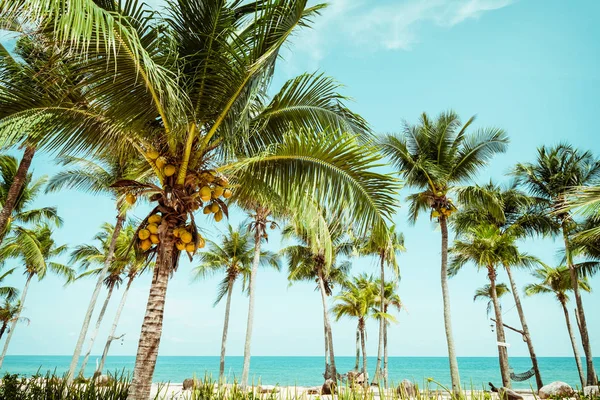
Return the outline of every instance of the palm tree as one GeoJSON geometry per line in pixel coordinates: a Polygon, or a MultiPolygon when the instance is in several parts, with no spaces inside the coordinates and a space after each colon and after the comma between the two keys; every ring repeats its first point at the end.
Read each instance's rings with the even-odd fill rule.
{"type": "Polygon", "coordinates": [[[9,324],[10,324],[14,321],[21,322],[26,322],[28,325],[30,321],[28,318],[21,316],[17,316],[21,308],[20,301],[12,302],[6,298],[4,302],[0,307],[0,338],[3,336],[7,329],[9,324]]]}
{"type": "MultiPolygon", "coordinates": [[[[452,226],[459,235],[482,224],[490,224],[499,228],[499,234],[510,236],[516,239],[523,239],[540,235],[544,236],[555,233],[559,228],[552,217],[536,204],[536,200],[520,190],[514,181],[505,186],[498,185],[491,182],[485,185],[475,185],[458,189],[457,196],[462,208],[460,212],[455,215],[452,226]]],[[[502,265],[506,271],[511,285],[513,296],[522,327],[523,337],[528,347],[538,390],[543,386],[541,375],[531,336],[526,320],[518,289],[511,268],[520,266],[511,264],[510,260],[503,260],[502,265]]]]}
{"type": "Polygon", "coordinates": [[[536,163],[529,163],[517,164],[513,173],[524,186],[537,198],[540,204],[546,211],[554,216],[561,229],[565,248],[566,264],[569,269],[579,323],[579,329],[587,365],[587,385],[598,385],[597,377],[594,369],[592,352],[583,304],[579,291],[578,274],[573,260],[572,237],[577,231],[577,224],[567,207],[570,191],[576,187],[584,187],[596,184],[600,178],[600,162],[589,152],[583,152],[566,144],[560,144],[551,148],[539,147],[536,163]]]}
{"type": "MultiPolygon", "coordinates": [[[[548,293],[554,294],[561,305],[564,313],[567,328],[573,349],[574,355],[582,386],[586,386],[586,380],[583,369],[576,339],[571,325],[567,303],[569,300],[567,292],[573,290],[572,287],[569,268],[565,266],[561,266],[554,268],[547,266],[534,271],[533,276],[537,278],[540,282],[527,285],[524,292],[528,296],[539,294],[548,293]]],[[[589,293],[591,290],[585,278],[578,278],[578,288],[589,293]]]]}
{"type": "MultiPolygon", "coordinates": [[[[238,278],[242,278],[244,289],[250,277],[254,250],[250,232],[242,226],[236,229],[229,225],[227,234],[223,235],[220,244],[209,240],[207,250],[199,255],[200,265],[194,269],[193,274],[198,279],[220,272],[224,272],[225,276],[219,285],[215,306],[226,296],[226,301],[220,358],[219,381],[224,382],[226,347],[233,287],[238,278]]],[[[280,266],[278,257],[273,253],[262,251],[261,256],[261,263],[279,270],[280,266]]]]}
{"type": "MultiPolygon", "coordinates": [[[[492,290],[492,286],[490,284],[486,284],[476,290],[473,301],[482,300],[487,301],[486,313],[489,319],[489,317],[494,307],[492,290]]],[[[495,284],[496,293],[496,297],[500,300],[500,298],[507,294],[511,292],[507,285],[503,283],[495,284]]],[[[500,309],[502,308],[500,304],[500,309]]]]}
{"type": "MultiPolygon", "coordinates": [[[[73,376],[78,363],[85,339],[89,329],[89,325],[103,284],[106,280],[113,261],[117,241],[126,219],[127,205],[125,197],[112,187],[113,183],[125,179],[142,178],[138,169],[139,162],[135,159],[129,159],[124,156],[105,152],[100,154],[98,161],[94,161],[76,157],[66,156],[61,157],[57,162],[64,168],[50,179],[46,188],[46,192],[54,192],[66,189],[75,189],[94,194],[101,194],[108,195],[114,198],[117,212],[115,227],[111,229],[112,237],[106,239],[107,248],[95,254],[102,263],[103,267],[96,274],[98,278],[88,306],[74,352],[69,371],[69,376],[73,376]]],[[[96,249],[92,246],[86,256],[91,257],[96,249]]],[[[84,357],[83,373],[88,357],[84,357]]],[[[95,334],[91,340],[92,345],[95,339],[95,334]]],[[[85,246],[81,250],[85,252],[85,246]]]]}
{"type": "Polygon", "coordinates": [[[482,129],[471,135],[467,134],[467,130],[474,121],[473,116],[462,126],[457,114],[451,111],[441,114],[435,121],[423,112],[419,124],[415,126],[405,124],[404,135],[386,135],[381,138],[380,143],[383,152],[403,175],[407,185],[421,191],[407,197],[410,203],[409,212],[411,222],[415,222],[420,212],[428,210],[432,218],[440,224],[442,237],[441,252],[441,279],[445,327],[453,392],[460,393],[460,379],[452,332],[447,267],[448,245],[448,218],[457,209],[448,194],[456,185],[473,179],[479,169],[489,161],[494,154],[505,152],[509,138],[501,129],[493,128],[482,129]]]}
{"type": "MultiPolygon", "coordinates": [[[[458,270],[468,263],[473,263],[478,269],[485,268],[490,282],[490,292],[495,313],[497,328],[496,332],[498,343],[506,343],[503,321],[496,284],[497,272],[497,266],[505,264],[520,265],[532,265],[540,262],[535,258],[526,254],[519,253],[516,243],[516,238],[502,233],[495,225],[483,224],[470,229],[454,242],[451,252],[453,256],[450,271],[451,275],[456,274],[458,270]]],[[[506,346],[498,344],[498,350],[503,386],[510,388],[511,384],[507,350],[506,346]]]]}
{"type": "Polygon", "coordinates": [[[116,339],[115,333],[120,319],[121,314],[126,302],[130,288],[134,280],[148,268],[153,266],[143,256],[137,253],[130,251],[130,246],[135,237],[136,227],[130,223],[127,223],[120,232],[115,249],[116,260],[111,264],[111,275],[118,273],[112,269],[119,269],[120,273],[127,282],[121,297],[103,352],[101,360],[96,369],[94,376],[101,375],[112,341],[116,339]]]}
{"type": "Polygon", "coordinates": [[[363,361],[362,372],[365,378],[364,381],[365,388],[368,384],[367,367],[366,338],[366,320],[372,313],[377,301],[377,292],[379,289],[372,277],[363,274],[344,284],[344,288],[340,294],[335,297],[336,302],[331,310],[337,322],[344,316],[355,318],[358,320],[358,328],[360,335],[363,361]]]}
{"type": "MultiPolygon", "coordinates": [[[[399,312],[404,307],[399,295],[397,294],[398,286],[397,281],[393,280],[391,281],[387,281],[383,286],[384,292],[383,314],[381,314],[381,309],[376,311],[380,320],[384,319],[383,344],[383,370],[384,386],[387,387],[388,383],[387,379],[388,375],[388,338],[387,333],[390,322],[394,322],[394,319],[389,312],[390,307],[399,312]]],[[[380,292],[382,286],[380,282],[376,280],[376,284],[380,287],[380,292]]]]}
{"type": "Polygon", "coordinates": [[[323,311],[325,353],[325,371],[323,375],[325,380],[330,379],[337,380],[337,373],[331,323],[329,318],[327,298],[332,295],[335,285],[341,285],[346,282],[351,266],[350,262],[338,260],[343,256],[349,256],[353,248],[340,221],[327,221],[324,215],[324,211],[320,211],[317,221],[321,222],[323,231],[321,236],[310,223],[313,219],[296,219],[283,228],[283,238],[296,240],[297,244],[288,246],[281,250],[281,254],[286,256],[288,263],[288,279],[290,283],[302,281],[316,282],[321,296],[323,311]],[[322,240],[325,236],[329,240],[322,240]]]}
{"type": "Polygon", "coordinates": [[[335,82],[320,75],[303,75],[291,80],[268,102],[267,94],[280,48],[298,28],[309,26],[324,5],[307,7],[306,1],[282,0],[251,2],[213,0],[205,2],[174,1],[167,4],[164,15],[151,12],[144,3],[131,0],[120,2],[69,1],[68,7],[43,0],[0,2],[0,9],[5,21],[18,21],[52,34],[56,44],[73,56],[84,81],[79,84],[87,99],[84,106],[36,109],[0,120],[0,138],[21,143],[23,129],[34,138],[44,138],[40,145],[66,153],[83,150],[89,152],[101,149],[137,158],[142,154],[153,177],[151,185],[129,179],[113,184],[130,197],[147,196],[153,207],[150,215],[141,221],[140,230],[144,238],[148,218],[161,216],[154,244],[142,238],[135,243],[137,250],[156,260],[129,396],[138,400],[148,398],[161,336],[167,285],[184,249],[191,257],[202,241],[194,215],[199,208],[209,206],[217,222],[228,212],[224,198],[230,195],[230,183],[237,182],[234,192],[249,182],[257,182],[280,196],[288,207],[299,214],[308,200],[316,199],[333,214],[348,213],[358,233],[363,234],[368,228],[381,229],[394,210],[395,179],[372,170],[379,158],[368,140],[367,127],[363,119],[348,110],[335,82]],[[182,231],[187,244],[180,243],[173,233],[182,231]]]}
{"type": "Polygon", "coordinates": [[[19,226],[13,227],[12,231],[0,248],[0,260],[3,264],[9,259],[19,259],[23,264],[24,274],[26,278],[25,284],[20,296],[19,308],[13,319],[0,359],[0,367],[2,365],[18,320],[20,319],[22,310],[24,305],[31,280],[36,277],[40,280],[44,278],[49,270],[67,279],[67,282],[71,281],[74,276],[73,270],[67,266],[51,261],[52,259],[61,255],[68,249],[65,245],[57,245],[54,240],[53,236],[53,232],[49,225],[45,224],[41,224],[31,228],[27,228],[19,226]]]}

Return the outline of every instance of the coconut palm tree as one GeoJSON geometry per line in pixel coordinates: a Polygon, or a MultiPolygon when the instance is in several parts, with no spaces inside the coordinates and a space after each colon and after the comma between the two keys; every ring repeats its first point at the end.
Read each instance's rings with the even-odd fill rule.
{"type": "MultiPolygon", "coordinates": [[[[503,322],[496,284],[497,272],[497,267],[506,263],[514,265],[524,265],[529,266],[539,262],[536,258],[519,252],[516,243],[516,238],[501,233],[496,225],[488,224],[484,224],[470,229],[456,240],[450,251],[453,257],[451,262],[450,275],[456,274],[458,270],[468,263],[474,264],[478,269],[485,268],[490,282],[490,292],[495,313],[497,328],[496,333],[498,343],[506,342],[503,322]]],[[[510,388],[511,384],[507,348],[499,344],[498,349],[503,386],[510,388]]]]}
{"type": "Polygon", "coordinates": [[[330,309],[337,322],[344,316],[358,319],[358,328],[360,335],[363,361],[362,370],[365,378],[364,381],[365,388],[368,384],[366,342],[366,321],[372,314],[373,310],[377,303],[377,293],[379,289],[372,277],[363,274],[345,282],[344,288],[340,294],[335,296],[336,304],[330,309]]]}
{"type": "Polygon", "coordinates": [[[574,187],[584,187],[596,185],[600,178],[600,161],[593,156],[591,152],[578,150],[567,144],[561,144],[548,148],[543,146],[538,149],[537,160],[533,163],[521,163],[516,166],[513,172],[521,184],[528,189],[532,196],[536,197],[540,205],[550,214],[554,216],[556,221],[560,226],[565,249],[566,264],[569,269],[579,323],[579,330],[586,359],[587,375],[587,385],[594,385],[598,383],[593,363],[592,352],[582,299],[579,293],[578,275],[573,255],[572,242],[572,236],[577,233],[578,225],[568,207],[568,197],[574,187]]]}
{"type": "Polygon", "coordinates": [[[323,223],[324,235],[320,235],[310,224],[315,219],[311,218],[305,219],[295,219],[283,229],[283,238],[296,240],[297,244],[288,246],[281,250],[281,254],[287,257],[288,265],[288,279],[290,283],[303,281],[316,282],[321,296],[323,311],[325,353],[325,367],[324,378],[337,380],[337,373],[331,325],[328,310],[328,297],[332,295],[335,286],[344,284],[351,268],[350,262],[340,260],[341,257],[350,255],[353,249],[353,244],[349,239],[343,225],[340,221],[327,221],[324,215],[325,211],[321,211],[317,219],[323,223]],[[332,255],[328,255],[330,245],[332,255]],[[322,240],[325,235],[328,240],[322,240]]]}
{"type": "MultiPolygon", "coordinates": [[[[224,381],[226,347],[233,287],[239,277],[243,280],[243,288],[245,289],[250,276],[254,250],[251,233],[243,225],[236,229],[229,225],[227,234],[222,235],[221,244],[208,240],[208,249],[199,255],[200,265],[193,269],[194,279],[200,279],[224,271],[225,276],[219,285],[215,306],[226,296],[226,301],[220,359],[219,380],[224,381]]],[[[263,251],[260,259],[262,264],[280,270],[279,259],[274,253],[263,251]]]]}
{"type": "MultiPolygon", "coordinates": [[[[380,310],[384,310],[386,302],[385,296],[385,269],[386,265],[394,272],[395,279],[399,279],[400,273],[396,257],[397,252],[405,251],[404,244],[404,237],[402,233],[396,232],[396,226],[392,225],[386,235],[379,237],[372,235],[367,239],[357,245],[359,254],[378,257],[380,266],[380,277],[378,281],[381,286],[379,290],[380,296],[380,310]]],[[[381,371],[381,367],[383,352],[384,332],[386,328],[385,318],[379,318],[380,325],[379,328],[379,337],[377,358],[374,381],[378,382],[383,371],[382,378],[387,382],[386,370],[381,371]]]]}
{"type": "MultiPolygon", "coordinates": [[[[489,317],[494,307],[493,299],[492,288],[491,284],[486,284],[476,290],[474,296],[473,301],[482,300],[487,301],[486,314],[489,317]]],[[[507,285],[503,283],[500,283],[495,285],[497,299],[499,300],[506,294],[510,293],[510,290],[507,285]]],[[[502,309],[501,304],[499,309],[502,309]]]]}
{"type": "Polygon", "coordinates": [[[0,307],[0,339],[4,334],[8,327],[13,321],[22,322],[29,324],[30,320],[28,318],[21,316],[17,316],[21,307],[20,302],[18,301],[12,302],[6,298],[4,302],[0,307]]]}
{"type": "MultiPolygon", "coordinates": [[[[576,338],[572,328],[569,313],[567,306],[569,299],[567,292],[572,291],[572,286],[569,268],[565,266],[554,267],[545,266],[534,271],[533,276],[540,281],[530,284],[525,287],[525,294],[528,296],[547,293],[554,294],[561,305],[564,313],[567,328],[571,342],[576,363],[582,386],[586,386],[586,381],[580,357],[576,338]]],[[[579,289],[587,292],[591,291],[586,278],[578,278],[578,285],[579,289]]]]}
{"type": "MultiPolygon", "coordinates": [[[[375,311],[378,318],[384,320],[383,343],[383,372],[384,386],[387,387],[388,383],[387,379],[388,375],[388,336],[387,334],[390,323],[395,321],[393,317],[390,313],[390,308],[392,308],[399,312],[404,307],[400,298],[397,292],[398,290],[398,284],[396,280],[389,281],[386,281],[383,286],[384,290],[383,314],[380,309],[375,311]]],[[[379,287],[380,292],[382,286],[380,282],[376,279],[376,283],[379,287]]],[[[379,293],[377,297],[381,297],[379,293]]]]}
{"type": "Polygon", "coordinates": [[[66,245],[57,245],[53,237],[53,232],[49,224],[41,224],[30,228],[15,226],[0,248],[0,260],[3,264],[10,259],[16,259],[23,263],[23,272],[26,278],[19,302],[19,309],[14,317],[0,357],[0,368],[3,362],[17,323],[21,315],[31,281],[35,276],[41,281],[49,271],[65,278],[69,283],[74,277],[74,271],[69,267],[50,260],[61,255],[67,251],[66,245]]]}
{"type": "MultiPolygon", "coordinates": [[[[85,245],[79,249],[84,258],[94,257],[101,262],[103,267],[98,271],[96,284],[86,311],[71,363],[69,375],[73,375],[77,366],[91,320],[103,283],[108,278],[109,270],[114,260],[114,255],[118,239],[126,219],[128,202],[134,203],[121,194],[112,186],[115,182],[126,179],[144,179],[143,175],[138,168],[140,160],[109,152],[99,153],[96,161],[70,156],[63,156],[57,160],[62,169],[50,179],[46,188],[46,193],[69,189],[81,190],[88,193],[108,195],[114,198],[117,213],[115,225],[111,230],[112,237],[106,238],[108,247],[101,251],[91,245],[87,250],[85,245]]],[[[95,334],[91,340],[92,345],[95,339],[95,334]]],[[[84,365],[87,361],[88,357],[84,357],[84,365]]],[[[84,372],[85,364],[80,371],[84,372]]],[[[107,225],[103,231],[105,234],[107,225]]],[[[82,257],[77,261],[83,261],[82,257]]],[[[103,319],[99,318],[98,323],[103,319]]]]}
{"type": "MultiPolygon", "coordinates": [[[[552,217],[537,205],[536,199],[529,196],[518,188],[518,184],[514,181],[507,185],[498,185],[491,182],[485,185],[475,185],[457,189],[457,196],[462,210],[455,215],[451,225],[459,235],[482,224],[490,224],[496,226],[502,235],[508,235],[516,239],[523,239],[539,235],[546,236],[555,233],[559,228],[552,217]]],[[[510,260],[505,260],[501,263],[508,275],[516,308],[520,319],[524,339],[527,344],[538,389],[542,387],[543,383],[533,343],[526,320],[517,285],[511,269],[520,266],[511,264],[510,260]]]]}
{"type": "Polygon", "coordinates": [[[0,119],[0,137],[20,144],[23,128],[44,147],[67,153],[77,150],[94,151],[105,148],[118,154],[143,156],[153,177],[152,185],[130,180],[113,184],[130,197],[147,196],[153,207],[148,217],[160,214],[160,226],[142,219],[136,249],[157,260],[142,328],[129,398],[148,399],[161,336],[165,297],[169,279],[176,269],[182,252],[192,255],[203,240],[199,235],[194,212],[209,205],[217,222],[227,214],[225,199],[246,182],[260,182],[283,198],[283,203],[299,213],[306,201],[316,199],[333,214],[349,213],[357,231],[362,234],[369,228],[382,229],[394,208],[395,179],[371,170],[379,162],[375,149],[368,144],[364,120],[348,110],[335,82],[320,75],[302,75],[291,80],[269,101],[267,96],[280,48],[298,28],[307,27],[324,6],[307,7],[306,0],[280,0],[251,2],[212,0],[205,2],[174,1],[168,3],[163,14],[151,12],[144,3],[131,0],[120,2],[69,1],[68,6],[43,0],[0,2],[0,9],[5,21],[17,20],[52,34],[56,44],[77,58],[77,66],[85,81],[79,83],[88,100],[83,107],[33,109],[30,113],[0,119]],[[149,242],[146,225],[156,225],[155,243],[149,242]],[[173,232],[181,233],[186,242],[180,241],[173,232]]]}
{"type": "Polygon", "coordinates": [[[421,212],[430,211],[430,215],[440,226],[442,238],[441,251],[441,277],[445,327],[452,384],[454,393],[460,393],[460,379],[452,332],[447,270],[448,240],[448,219],[456,208],[449,194],[456,185],[472,180],[480,168],[485,165],[495,154],[504,152],[507,146],[508,138],[503,130],[496,128],[481,129],[473,135],[466,132],[474,120],[473,116],[463,125],[456,113],[449,111],[432,120],[427,114],[423,113],[418,125],[405,124],[403,135],[394,134],[383,136],[380,141],[381,150],[391,161],[397,170],[401,172],[408,186],[420,190],[406,198],[409,202],[409,219],[414,223],[421,212]]]}

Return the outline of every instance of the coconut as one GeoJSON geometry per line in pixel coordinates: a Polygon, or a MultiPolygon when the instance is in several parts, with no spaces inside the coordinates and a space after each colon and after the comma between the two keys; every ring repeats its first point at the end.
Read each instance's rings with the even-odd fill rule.
{"type": "Polygon", "coordinates": [[[151,244],[156,244],[160,243],[160,239],[159,239],[158,235],[153,234],[151,235],[150,236],[150,241],[153,243],[151,244]]]}
{"type": "Polygon", "coordinates": [[[210,206],[210,208],[211,212],[216,213],[220,210],[219,205],[216,203],[212,203],[210,206]]]}
{"type": "Polygon", "coordinates": [[[173,236],[177,238],[181,237],[180,236],[180,228],[175,228],[173,231],[173,236]]]}
{"type": "Polygon", "coordinates": [[[186,243],[185,249],[186,251],[191,253],[195,251],[196,249],[196,247],[194,243],[188,243],[187,245],[186,243]]]}
{"type": "Polygon", "coordinates": [[[141,240],[145,240],[149,238],[150,236],[150,231],[146,229],[142,229],[138,232],[138,236],[141,240]]]}
{"type": "Polygon", "coordinates": [[[187,244],[191,242],[193,238],[191,233],[187,231],[182,231],[180,234],[180,238],[183,243],[187,244]]]}
{"type": "Polygon", "coordinates": [[[231,197],[232,195],[232,191],[229,189],[225,189],[223,192],[223,197],[227,199],[231,197]]]}
{"type": "Polygon", "coordinates": [[[135,195],[131,193],[128,193],[125,198],[126,202],[130,205],[131,205],[135,204],[137,199],[135,195]]]}
{"type": "Polygon", "coordinates": [[[155,163],[157,168],[162,169],[167,163],[167,161],[165,157],[160,157],[156,159],[155,163]]]}
{"type": "Polygon", "coordinates": [[[169,177],[175,174],[176,170],[177,170],[175,166],[171,164],[168,164],[170,165],[166,165],[163,169],[163,172],[165,176],[169,177]]]}
{"type": "Polygon", "coordinates": [[[435,218],[439,217],[440,215],[439,211],[436,210],[432,212],[432,217],[435,218]]]}
{"type": "Polygon", "coordinates": [[[176,243],[176,247],[179,251],[183,251],[185,249],[186,245],[181,241],[177,241],[176,243]]]}
{"type": "Polygon", "coordinates": [[[148,218],[148,222],[154,224],[158,224],[162,221],[162,217],[160,215],[156,214],[152,215],[148,218]]]}
{"type": "Polygon", "coordinates": [[[204,238],[200,237],[199,237],[197,245],[197,248],[204,248],[206,243],[204,238]]]}
{"type": "Polygon", "coordinates": [[[199,193],[202,200],[202,201],[206,201],[210,200],[211,196],[211,190],[209,186],[204,186],[200,189],[199,193]]]}
{"type": "Polygon", "coordinates": [[[140,247],[143,251],[147,251],[148,250],[152,247],[152,243],[149,239],[145,239],[140,243],[140,247]]]}
{"type": "Polygon", "coordinates": [[[224,188],[220,186],[215,186],[215,187],[212,193],[212,197],[214,198],[218,198],[222,196],[224,192],[224,188]]]}
{"type": "Polygon", "coordinates": [[[203,210],[203,214],[209,214],[213,211],[211,211],[211,207],[209,206],[205,206],[203,210]]]}
{"type": "Polygon", "coordinates": [[[158,226],[159,225],[151,223],[153,224],[148,224],[147,229],[151,234],[157,234],[158,232],[158,226]]]}
{"type": "Polygon", "coordinates": [[[216,222],[220,222],[222,220],[223,216],[223,212],[220,210],[217,212],[216,212],[214,217],[216,222]]]}
{"type": "Polygon", "coordinates": [[[147,157],[153,160],[156,160],[158,158],[160,154],[155,150],[151,150],[146,153],[147,157]]]}

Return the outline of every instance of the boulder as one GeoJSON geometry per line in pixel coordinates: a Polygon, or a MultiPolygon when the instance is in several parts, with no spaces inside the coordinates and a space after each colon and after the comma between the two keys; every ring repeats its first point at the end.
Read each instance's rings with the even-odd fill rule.
{"type": "Polygon", "coordinates": [[[192,378],[188,378],[183,381],[183,390],[192,390],[197,383],[198,383],[197,380],[196,380],[192,378]]]}
{"type": "Polygon", "coordinates": [[[520,394],[511,389],[504,387],[499,387],[498,391],[500,398],[500,399],[507,400],[524,400],[524,397],[520,394]]]}
{"type": "Polygon", "coordinates": [[[97,385],[99,386],[103,386],[110,385],[112,380],[108,375],[98,375],[95,379],[97,385]]]}
{"type": "Polygon", "coordinates": [[[346,373],[348,383],[352,385],[353,384],[363,385],[365,381],[365,376],[362,372],[356,371],[348,371],[347,375],[346,373]]]}
{"type": "Polygon", "coordinates": [[[407,379],[404,379],[400,384],[397,389],[397,394],[401,396],[402,397],[415,397],[416,395],[416,385],[411,381],[407,379]]]}
{"type": "Polygon", "coordinates": [[[324,395],[330,395],[335,393],[336,385],[335,381],[331,379],[327,379],[324,383],[321,389],[321,394],[324,395]]]}
{"type": "Polygon", "coordinates": [[[585,386],[583,389],[584,396],[589,397],[596,397],[600,396],[600,390],[599,386],[585,386]]]}
{"type": "Polygon", "coordinates": [[[544,386],[539,390],[538,394],[541,399],[556,398],[563,398],[570,397],[574,396],[575,392],[571,386],[564,382],[556,381],[544,386]]]}

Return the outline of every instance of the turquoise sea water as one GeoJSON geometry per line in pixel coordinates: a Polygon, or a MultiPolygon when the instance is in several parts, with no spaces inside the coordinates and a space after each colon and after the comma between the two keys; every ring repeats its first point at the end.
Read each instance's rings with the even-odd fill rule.
{"type": "MultiPolygon", "coordinates": [[[[251,375],[256,382],[272,385],[286,385],[308,386],[322,384],[323,357],[271,357],[259,356],[252,357],[251,375]]],[[[153,381],[180,382],[195,375],[200,378],[206,374],[218,377],[219,357],[171,356],[160,356],[158,360],[153,381]]],[[[450,383],[447,357],[389,357],[389,376],[394,383],[406,378],[422,382],[429,376],[444,384],[450,383]]],[[[480,388],[489,381],[499,386],[501,382],[498,369],[498,359],[490,357],[466,357],[458,359],[463,386],[480,388]]],[[[49,370],[61,374],[67,371],[70,361],[70,356],[7,356],[0,374],[8,372],[29,375],[39,370],[44,373],[49,370]]],[[[565,381],[575,387],[579,384],[574,358],[548,357],[540,357],[539,362],[544,381],[548,383],[557,380],[565,381]]],[[[106,370],[131,372],[134,364],[134,356],[108,356],[106,370]]],[[[226,357],[226,371],[229,382],[241,375],[243,357],[226,357]]],[[[525,372],[531,367],[530,359],[523,357],[513,357],[509,360],[516,373],[525,372]]],[[[342,373],[352,369],[354,365],[354,357],[336,357],[338,371],[342,373]]],[[[524,382],[514,382],[515,388],[528,388],[536,382],[532,379],[524,382]]],[[[96,357],[92,356],[86,371],[89,376],[93,373],[96,357]]],[[[376,358],[368,358],[370,376],[373,376],[376,358]]],[[[596,365],[600,364],[600,359],[595,358],[596,365]]]]}

